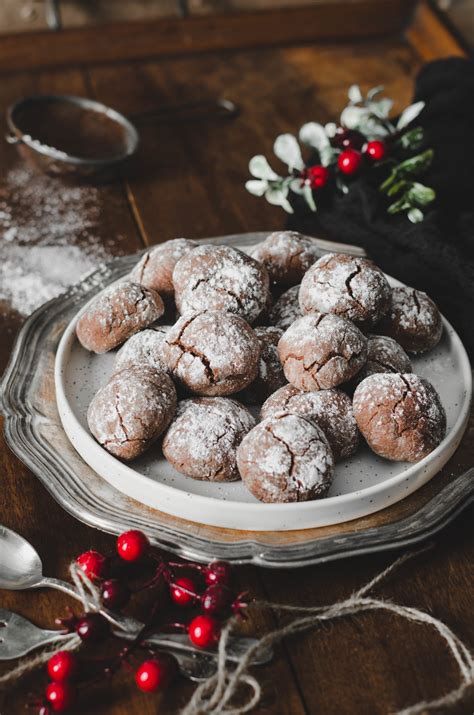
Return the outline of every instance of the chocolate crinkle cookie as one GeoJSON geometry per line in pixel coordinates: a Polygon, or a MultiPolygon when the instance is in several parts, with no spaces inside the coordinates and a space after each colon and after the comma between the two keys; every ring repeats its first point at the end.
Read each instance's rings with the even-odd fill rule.
{"type": "Polygon", "coordinates": [[[260,356],[258,364],[258,371],[255,379],[243,392],[239,394],[239,398],[244,402],[255,404],[263,402],[267,397],[287,383],[286,379],[283,372],[277,349],[278,343],[283,333],[281,329],[274,327],[256,327],[254,330],[260,344],[260,356]]]}
{"type": "Polygon", "coordinates": [[[124,460],[134,459],[144,452],[161,434],[167,427],[175,413],[177,400],[175,387],[167,374],[143,366],[125,369],[113,375],[109,382],[96,393],[87,411],[87,419],[90,430],[98,442],[110,453],[124,460]]]}
{"type": "Polygon", "coordinates": [[[166,335],[163,347],[164,357],[173,377],[191,392],[202,395],[224,395],[231,394],[243,389],[253,381],[257,375],[260,352],[260,343],[254,331],[243,318],[235,314],[218,311],[209,311],[181,317],[166,335]]]}
{"type": "Polygon", "coordinates": [[[241,251],[232,247],[204,245],[195,249],[179,260],[173,272],[176,305],[182,316],[206,310],[222,310],[239,315],[251,323],[257,319],[268,305],[269,281],[268,274],[263,265],[241,251]]]}
{"type": "Polygon", "coordinates": [[[392,337],[406,350],[413,353],[423,353],[435,347],[441,339],[443,328],[441,315],[435,303],[430,299],[426,293],[407,287],[397,287],[393,289],[389,310],[377,328],[380,333],[392,337]]]}
{"type": "Polygon", "coordinates": [[[327,254],[318,260],[307,272],[302,281],[299,296],[300,306],[303,314],[316,312],[333,313],[349,319],[365,330],[374,326],[388,310],[390,302],[391,288],[382,271],[371,260],[340,254],[327,254]]]}
{"type": "Polygon", "coordinates": [[[129,338],[120,349],[117,354],[114,366],[114,372],[131,367],[147,366],[159,371],[168,372],[168,367],[163,354],[163,349],[164,339],[171,326],[155,326],[155,327],[143,330],[129,338]]]}
{"type": "Polygon", "coordinates": [[[357,388],[354,394],[353,403],[354,414],[360,431],[373,451],[384,458],[395,461],[417,462],[425,457],[437,447],[444,438],[446,430],[446,416],[435,388],[426,380],[412,373],[402,374],[393,374],[385,373],[368,376],[357,388]]]}
{"type": "Polygon", "coordinates": [[[174,289],[172,277],[175,265],[181,258],[198,246],[197,242],[183,238],[177,238],[156,246],[145,252],[140,260],[130,274],[130,279],[146,287],[154,289],[164,297],[169,297],[173,295],[174,289]]]}
{"type": "Polygon", "coordinates": [[[164,311],[164,304],[159,294],[155,291],[129,281],[124,281],[110,286],[91,301],[77,323],[76,332],[79,341],[85,349],[98,353],[104,353],[118,346],[134,334],[150,325],[160,318],[164,311]]]}
{"type": "Polygon", "coordinates": [[[353,323],[337,315],[316,313],[297,319],[283,335],[278,344],[278,349],[285,376],[290,383],[300,390],[309,391],[332,388],[349,380],[364,366],[367,355],[367,339],[353,323]]]}
{"type": "Polygon", "coordinates": [[[261,243],[256,246],[252,253],[253,257],[263,264],[267,269],[271,283],[282,288],[287,288],[300,283],[304,274],[317,259],[320,254],[314,239],[292,231],[279,231],[271,234],[261,243]]]}
{"type": "Polygon", "coordinates": [[[344,392],[335,389],[321,390],[310,392],[302,392],[290,385],[286,385],[269,397],[260,410],[262,418],[270,417],[278,412],[285,411],[299,415],[316,423],[323,431],[330,445],[336,461],[353,455],[357,450],[359,443],[359,433],[353,413],[351,399],[344,392]]]}
{"type": "Polygon", "coordinates": [[[298,297],[299,295],[300,285],[296,285],[284,292],[275,302],[269,313],[269,321],[271,325],[285,330],[298,318],[302,316],[298,297]]]}
{"type": "Polygon", "coordinates": [[[255,424],[255,420],[245,407],[233,399],[216,397],[214,398],[195,398],[182,401],[178,405],[177,413],[167,432],[163,441],[163,453],[170,464],[179,472],[196,479],[219,482],[239,480],[236,459],[236,450],[242,439],[255,424]]]}
{"type": "Polygon", "coordinates": [[[325,495],[332,481],[334,470],[334,458],[328,442],[322,430],[313,422],[296,414],[280,412],[264,420],[251,430],[243,439],[237,451],[237,461],[240,474],[247,488],[259,500],[265,502],[293,502],[314,500],[325,495]]]}
{"type": "Polygon", "coordinates": [[[407,373],[413,371],[409,357],[403,349],[396,341],[389,337],[376,335],[369,335],[368,340],[367,361],[364,366],[354,378],[352,382],[354,387],[371,374],[390,372],[395,373],[407,373]]]}

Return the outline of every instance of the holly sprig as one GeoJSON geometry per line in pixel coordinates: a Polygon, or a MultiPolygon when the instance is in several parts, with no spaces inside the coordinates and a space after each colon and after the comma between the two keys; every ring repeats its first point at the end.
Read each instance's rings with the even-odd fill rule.
{"type": "Polygon", "coordinates": [[[312,212],[317,211],[318,197],[323,189],[327,190],[331,177],[337,193],[345,194],[349,192],[350,181],[365,169],[377,166],[386,166],[390,172],[389,177],[380,185],[380,191],[395,200],[388,205],[387,211],[391,214],[406,212],[408,219],[415,223],[424,219],[424,210],[436,199],[434,190],[416,180],[429,166],[433,157],[432,149],[413,154],[423,145],[423,128],[411,126],[425,106],[424,102],[416,102],[405,109],[395,123],[390,117],[394,101],[381,95],[383,87],[371,88],[364,97],[358,85],[352,85],[348,92],[349,102],[340,115],[340,124],[308,122],[299,129],[298,138],[288,133],[277,136],[272,149],[277,158],[287,166],[286,176],[276,173],[263,155],[256,155],[249,161],[249,171],[253,178],[246,182],[246,189],[255,196],[264,196],[270,204],[281,206],[288,213],[294,213],[291,194],[301,195],[312,212]],[[305,163],[301,147],[309,148],[310,159],[305,163]]]}

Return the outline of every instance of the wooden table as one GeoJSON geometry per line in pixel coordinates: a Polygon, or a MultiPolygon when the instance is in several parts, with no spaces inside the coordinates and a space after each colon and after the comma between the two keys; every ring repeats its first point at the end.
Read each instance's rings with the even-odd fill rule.
{"type": "MultiPolygon", "coordinates": [[[[269,47],[234,49],[103,64],[75,65],[10,72],[0,78],[1,111],[18,96],[39,91],[91,95],[127,114],[189,99],[225,95],[242,105],[242,116],[234,123],[145,125],[141,130],[142,142],[138,158],[123,181],[101,188],[101,209],[96,234],[112,254],[121,254],[177,236],[200,237],[282,227],[285,215],[248,194],[243,187],[249,157],[260,152],[270,155],[273,138],[282,131],[293,131],[309,118],[326,121],[337,116],[345,102],[348,85],[358,81],[365,88],[383,83],[399,109],[410,102],[413,77],[424,59],[462,51],[427,7],[403,37],[284,45],[269,47]]],[[[379,612],[346,620],[284,643],[272,665],[260,672],[265,694],[258,712],[276,715],[381,715],[423,699],[430,699],[457,685],[457,669],[433,631],[379,612]]],[[[386,597],[424,609],[443,620],[469,643],[474,644],[472,605],[473,570],[472,509],[437,536],[432,550],[405,566],[378,590],[386,597]]],[[[88,547],[111,550],[114,540],[81,524],[63,512],[29,472],[2,443],[0,450],[1,466],[0,521],[29,538],[40,551],[47,574],[65,577],[68,561],[88,547]]],[[[323,604],[347,595],[392,561],[394,554],[378,554],[290,572],[237,569],[238,587],[255,595],[296,604],[323,604]]],[[[128,674],[89,691],[74,712],[103,715],[173,713],[188,701],[193,686],[182,681],[163,697],[139,694],[128,674]]],[[[0,603],[44,626],[52,626],[54,617],[62,614],[69,600],[55,592],[1,593],[0,603]]],[[[44,675],[36,674],[0,697],[0,715],[23,713],[27,692],[43,687],[44,675]]],[[[22,319],[14,311],[2,310],[0,354],[3,367],[22,319]]],[[[14,150],[0,142],[0,171],[3,176],[19,162],[14,150]]],[[[253,618],[248,628],[260,634],[277,622],[276,614],[268,613],[253,618]]],[[[472,713],[474,695],[453,709],[451,713],[472,713]]],[[[49,64],[44,56],[33,64],[49,64]]],[[[8,64],[14,54],[10,40],[8,64]]]]}

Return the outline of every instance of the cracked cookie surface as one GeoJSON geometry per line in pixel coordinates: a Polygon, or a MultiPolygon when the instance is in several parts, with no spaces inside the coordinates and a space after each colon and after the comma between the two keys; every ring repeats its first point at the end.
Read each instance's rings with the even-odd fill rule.
{"type": "Polygon", "coordinates": [[[93,299],[77,323],[76,332],[79,341],[86,349],[96,353],[103,353],[115,348],[137,332],[149,326],[161,317],[164,312],[164,305],[160,296],[157,292],[130,281],[123,281],[113,284],[93,299]]]}
{"type": "Polygon", "coordinates": [[[114,365],[114,372],[118,372],[122,369],[144,365],[159,371],[168,372],[168,367],[164,358],[163,351],[164,338],[171,326],[158,326],[140,331],[132,336],[125,342],[117,353],[114,365]]]}
{"type": "Polygon", "coordinates": [[[367,355],[367,339],[351,321],[336,315],[316,313],[304,316],[295,321],[283,335],[278,344],[278,349],[285,376],[290,383],[300,390],[309,391],[331,388],[348,381],[360,370],[365,363],[367,355]]]}
{"type": "Polygon", "coordinates": [[[271,283],[282,288],[287,288],[300,283],[304,275],[311,265],[318,259],[320,252],[314,239],[293,231],[278,231],[269,235],[262,243],[258,244],[252,252],[252,256],[266,267],[271,283]]]}
{"type": "Polygon", "coordinates": [[[175,388],[172,381],[166,374],[144,366],[125,369],[113,375],[108,383],[97,392],[90,405],[87,414],[88,427],[96,439],[108,452],[124,460],[131,460],[143,453],[160,435],[166,428],[174,415],[177,401],[175,388]]]}
{"type": "Polygon", "coordinates": [[[176,305],[182,316],[206,310],[221,310],[239,315],[251,323],[257,319],[267,306],[269,290],[269,280],[267,271],[262,264],[237,249],[227,246],[218,246],[204,245],[195,249],[178,261],[173,273],[176,305]]]}
{"type": "Polygon", "coordinates": [[[177,262],[185,255],[198,246],[198,243],[192,240],[183,238],[177,238],[158,245],[145,252],[130,274],[130,279],[144,286],[155,290],[164,296],[169,297],[174,294],[174,289],[172,277],[174,268],[177,262]]]}
{"type": "Polygon", "coordinates": [[[225,395],[237,392],[251,383],[257,375],[260,350],[260,343],[254,331],[242,317],[221,311],[208,311],[182,317],[168,332],[164,339],[163,352],[167,364],[174,378],[191,392],[202,395],[225,395]]]}
{"type": "Polygon", "coordinates": [[[300,306],[303,314],[317,312],[337,314],[351,320],[360,327],[365,329],[374,326],[388,310],[392,290],[382,271],[371,260],[340,254],[327,254],[318,260],[307,272],[303,278],[299,294],[300,306]]]}
{"type": "Polygon", "coordinates": [[[246,486],[255,497],[264,502],[293,502],[313,500],[325,495],[332,481],[334,470],[334,458],[327,439],[321,429],[313,422],[296,414],[280,412],[262,421],[245,436],[237,451],[237,461],[240,474],[246,486]]]}
{"type": "Polygon", "coordinates": [[[441,338],[443,327],[441,315],[436,305],[425,292],[406,287],[394,287],[392,294],[389,310],[377,328],[378,332],[393,338],[408,352],[419,353],[425,352],[435,347],[441,338]]]}
{"type": "Polygon", "coordinates": [[[300,285],[296,285],[286,291],[276,300],[269,313],[269,321],[271,325],[285,330],[297,319],[302,316],[298,297],[299,295],[300,285]]]}
{"type": "Polygon", "coordinates": [[[294,413],[313,421],[322,429],[330,445],[336,461],[353,455],[357,450],[359,443],[359,433],[353,412],[351,399],[342,391],[334,389],[322,390],[311,392],[301,392],[291,385],[286,385],[269,397],[262,407],[261,415],[264,419],[282,411],[294,413]]]}
{"type": "Polygon", "coordinates": [[[354,387],[367,377],[373,374],[380,373],[407,373],[412,372],[412,368],[410,360],[408,356],[401,346],[393,339],[387,336],[375,335],[369,335],[368,339],[367,362],[355,377],[352,382],[352,386],[354,387]]]}
{"type": "Polygon", "coordinates": [[[368,377],[358,386],[354,394],[353,404],[354,414],[360,431],[373,451],[384,458],[395,461],[417,462],[435,449],[445,436],[446,428],[446,416],[435,388],[426,380],[412,373],[402,374],[379,373],[368,377]]]}
{"type": "Polygon", "coordinates": [[[255,420],[248,410],[236,400],[216,397],[217,398],[196,398],[185,400],[179,403],[176,415],[165,436],[163,443],[163,452],[166,458],[177,471],[195,479],[218,482],[239,480],[236,458],[236,450],[245,434],[255,425],[255,420]]]}

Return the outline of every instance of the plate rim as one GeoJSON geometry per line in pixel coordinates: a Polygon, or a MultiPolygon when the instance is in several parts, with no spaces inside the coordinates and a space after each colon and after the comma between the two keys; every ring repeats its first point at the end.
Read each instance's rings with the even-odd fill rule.
{"type": "MultiPolygon", "coordinates": [[[[132,466],[122,462],[101,447],[79,421],[68,399],[65,384],[65,372],[69,356],[76,338],[75,327],[80,317],[94,296],[77,311],[64,330],[57,349],[54,370],[57,404],[62,425],[74,447],[93,470],[99,461],[104,461],[104,470],[116,473],[117,468],[125,481],[127,477],[144,488],[139,490],[146,493],[146,488],[152,481],[157,498],[161,495],[171,501],[178,491],[180,500],[194,508],[212,509],[212,502],[219,502],[227,513],[243,508],[255,518],[264,511],[290,523],[295,512],[308,518],[311,513],[322,511],[320,504],[328,510],[345,508],[355,498],[370,501],[388,490],[397,490],[405,481],[415,486],[409,492],[384,507],[366,507],[362,514],[352,518],[363,518],[401,500],[418,489],[433,478],[449,459],[457,448],[466,428],[470,410],[470,398],[472,391],[472,376],[470,362],[463,344],[456,331],[446,318],[442,315],[443,326],[459,359],[465,391],[456,421],[441,443],[425,458],[409,466],[406,470],[370,487],[321,500],[286,504],[267,504],[217,499],[211,496],[199,495],[165,484],[151,480],[148,476],[136,471],[132,466]],[[85,443],[93,456],[91,461],[87,460],[75,445],[76,439],[85,443]],[[436,465],[434,474],[426,478],[420,476],[429,472],[432,465],[436,465]]],[[[246,531],[277,531],[276,527],[261,529],[257,527],[229,527],[213,519],[199,523],[220,528],[246,531]]],[[[168,507],[163,507],[163,511],[183,519],[192,519],[192,516],[184,516],[175,510],[167,511],[168,507]]],[[[385,273],[392,285],[405,286],[402,282],[385,273]]],[[[227,238],[229,244],[237,245],[239,238],[239,234],[227,238]]],[[[248,244],[253,245],[252,234],[244,234],[248,244]]],[[[124,493],[140,502],[131,489],[124,493]]],[[[294,530],[294,526],[284,526],[286,531],[294,530]]],[[[317,523],[305,528],[317,528],[317,523]]],[[[111,481],[112,486],[123,491],[111,481]]],[[[154,506],[142,502],[146,506],[154,506]]]]}
{"type": "MultiPolygon", "coordinates": [[[[431,537],[445,527],[465,508],[474,501],[474,474],[472,469],[454,477],[408,516],[379,525],[360,528],[341,534],[311,534],[310,538],[291,544],[265,544],[255,535],[230,542],[198,535],[195,530],[182,528],[162,521],[158,513],[151,519],[149,515],[118,508],[106,512],[91,486],[81,484],[82,490],[74,489],[81,479],[72,466],[64,461],[58,453],[39,439],[35,428],[38,415],[29,408],[25,396],[31,386],[31,373],[37,352],[51,350],[51,343],[57,345],[57,326],[70,320],[64,318],[102,288],[105,281],[110,282],[132,266],[147,247],[136,253],[119,257],[98,267],[76,285],[37,309],[25,322],[17,337],[0,385],[0,408],[4,416],[4,431],[6,442],[15,455],[28,467],[62,508],[85,524],[112,534],[118,534],[126,528],[141,528],[147,530],[154,544],[179,556],[206,562],[214,558],[223,558],[236,564],[252,564],[269,568],[288,568],[308,566],[337,559],[410,545],[431,537]]],[[[218,237],[212,241],[218,243],[225,241],[227,237],[218,237]]],[[[270,231],[257,234],[264,238],[270,231]]],[[[58,419],[53,425],[59,429],[58,419]]]]}

